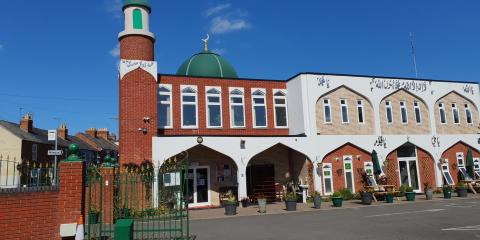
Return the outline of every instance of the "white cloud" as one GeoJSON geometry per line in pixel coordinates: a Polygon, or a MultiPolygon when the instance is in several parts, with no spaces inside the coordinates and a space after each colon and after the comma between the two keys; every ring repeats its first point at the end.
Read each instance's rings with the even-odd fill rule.
{"type": "Polygon", "coordinates": [[[111,14],[112,14],[113,17],[119,19],[121,18],[123,13],[122,10],[123,5],[122,0],[107,0],[106,6],[107,4],[106,11],[111,14]]]}
{"type": "Polygon", "coordinates": [[[120,45],[118,44],[117,43],[116,47],[110,50],[109,53],[112,57],[116,57],[120,56],[120,45]]]}
{"type": "Polygon", "coordinates": [[[222,55],[226,53],[227,52],[225,48],[214,48],[216,49],[211,49],[211,51],[217,54],[222,55]]]}
{"type": "Polygon", "coordinates": [[[230,3],[226,3],[224,4],[220,4],[210,8],[205,11],[204,14],[207,18],[208,17],[212,15],[220,12],[226,9],[230,8],[231,4],[230,3]]]}
{"type": "Polygon", "coordinates": [[[219,16],[212,19],[210,25],[210,32],[214,34],[221,34],[240,30],[249,28],[251,25],[246,20],[239,18],[231,18],[227,16],[219,16]]]}

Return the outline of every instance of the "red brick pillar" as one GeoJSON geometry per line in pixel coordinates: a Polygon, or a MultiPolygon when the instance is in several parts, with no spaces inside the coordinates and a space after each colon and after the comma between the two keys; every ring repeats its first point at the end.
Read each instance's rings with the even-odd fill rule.
{"type": "Polygon", "coordinates": [[[58,223],[57,234],[59,237],[60,227],[61,224],[72,223],[76,223],[79,217],[82,213],[83,201],[83,189],[84,167],[84,163],[80,161],[74,161],[70,162],[66,161],[59,164],[59,194],[58,198],[57,215],[58,223]]]}

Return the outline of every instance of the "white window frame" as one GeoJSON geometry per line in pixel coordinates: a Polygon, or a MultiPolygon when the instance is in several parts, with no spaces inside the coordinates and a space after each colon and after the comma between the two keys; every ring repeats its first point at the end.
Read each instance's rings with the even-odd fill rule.
{"type": "Polygon", "coordinates": [[[451,105],[452,111],[451,109],[452,113],[452,119],[454,124],[460,124],[461,121],[460,116],[460,115],[457,104],[456,103],[452,103],[451,105]],[[455,122],[455,112],[457,113],[458,121],[459,122],[455,122]]]}
{"type": "Polygon", "coordinates": [[[365,118],[364,103],[363,105],[364,101],[362,99],[358,99],[357,102],[357,109],[358,123],[361,124],[365,124],[365,118]],[[360,120],[360,113],[361,111],[362,121],[360,121],[360,120]]]}
{"type": "Polygon", "coordinates": [[[206,124],[207,128],[221,128],[223,127],[223,123],[222,98],[222,94],[221,87],[217,86],[206,86],[205,89],[205,94],[206,120],[206,124]],[[210,123],[210,113],[209,106],[211,105],[220,107],[220,126],[211,126],[210,123]],[[210,103],[208,99],[208,97],[218,97],[220,102],[216,103],[210,103]],[[207,93],[211,90],[215,90],[219,92],[217,93],[207,93]]]}
{"type": "Polygon", "coordinates": [[[193,85],[181,85],[180,88],[181,97],[180,95],[181,105],[181,128],[190,129],[194,129],[198,128],[199,123],[198,114],[198,90],[197,86],[193,85]],[[183,112],[184,104],[187,105],[195,105],[195,123],[197,124],[190,126],[186,126],[185,127],[183,119],[184,120],[183,112]],[[189,103],[191,102],[184,103],[183,98],[185,96],[194,96],[195,98],[195,103],[189,103]],[[192,88],[195,92],[196,93],[185,93],[182,91],[188,88],[192,88]]]}
{"type": "Polygon", "coordinates": [[[322,99],[323,105],[324,121],[325,124],[331,124],[332,122],[332,112],[331,108],[330,99],[328,98],[324,98],[322,99]],[[327,115],[325,109],[328,108],[329,110],[329,115],[330,121],[327,121],[327,115]],[[327,103],[324,102],[326,101],[327,103]]]}
{"type": "Polygon", "coordinates": [[[406,101],[402,101],[404,100],[400,101],[399,100],[400,117],[400,121],[403,125],[407,125],[408,123],[408,113],[406,105],[406,101]],[[402,111],[403,109],[405,112],[405,123],[404,121],[402,111]]]}
{"type": "Polygon", "coordinates": [[[32,144],[32,161],[37,161],[38,159],[38,145],[36,144],[32,144]]]}
{"type": "Polygon", "coordinates": [[[441,124],[447,124],[447,118],[445,108],[445,106],[443,102],[439,102],[438,105],[439,116],[440,120],[439,118],[441,124]],[[442,122],[442,115],[443,115],[443,119],[446,121],[442,122]],[[442,113],[443,111],[443,114],[442,113]]]}
{"type": "Polygon", "coordinates": [[[172,85],[170,84],[159,84],[159,88],[165,88],[169,90],[169,92],[162,92],[158,91],[159,96],[160,95],[164,95],[169,96],[170,101],[158,101],[157,105],[158,104],[167,104],[171,107],[169,107],[170,111],[169,116],[170,119],[169,120],[170,125],[166,126],[158,126],[158,128],[163,129],[169,129],[173,128],[173,118],[172,113],[173,115],[172,104],[172,85]]]}
{"type": "Polygon", "coordinates": [[[322,174],[324,195],[332,195],[334,191],[335,193],[334,185],[333,180],[334,182],[333,174],[333,170],[332,163],[323,163],[322,168],[322,174]],[[326,181],[324,180],[328,179],[326,178],[330,179],[330,186],[331,192],[326,192],[326,181]],[[330,175],[327,177],[325,175],[325,169],[330,172],[330,175]]]}
{"type": "Polygon", "coordinates": [[[456,155],[457,164],[459,168],[461,167],[465,167],[465,157],[463,152],[457,152],[456,155]],[[460,159],[462,162],[462,164],[460,164],[460,159]]]}
{"type": "Polygon", "coordinates": [[[342,124],[349,124],[349,122],[348,103],[347,99],[343,99],[344,98],[340,99],[340,111],[342,122],[342,124]],[[343,107],[347,108],[346,109],[346,114],[347,120],[345,123],[343,116],[343,107]],[[344,102],[342,105],[342,99],[344,102]]]}
{"type": "Polygon", "coordinates": [[[229,87],[229,102],[230,122],[230,128],[245,128],[246,124],[245,113],[245,96],[244,88],[234,87],[229,87]],[[233,115],[234,117],[234,111],[232,111],[232,107],[234,106],[242,106],[243,108],[243,126],[235,126],[234,124],[234,120],[233,115]],[[242,99],[242,103],[241,104],[235,103],[232,102],[232,97],[239,97],[242,99]],[[237,90],[241,92],[243,94],[232,94],[233,90],[234,91],[237,90]]]}
{"type": "Polygon", "coordinates": [[[423,124],[422,123],[422,117],[421,112],[420,105],[419,101],[414,101],[414,107],[415,121],[417,125],[423,124]],[[418,123],[417,118],[417,109],[418,111],[418,119],[420,120],[418,123]]]}
{"type": "Polygon", "coordinates": [[[266,94],[266,90],[261,88],[253,88],[251,89],[252,113],[252,118],[253,128],[267,128],[268,126],[268,114],[267,109],[266,94]],[[263,126],[257,126],[256,123],[256,115],[255,106],[264,107],[265,111],[265,125],[263,126]],[[255,103],[254,99],[263,99],[264,104],[259,104],[255,103]],[[253,95],[257,92],[263,94],[261,95],[253,95]]]}
{"type": "Polygon", "coordinates": [[[343,155],[343,159],[344,177],[344,183],[345,183],[344,187],[347,188],[348,184],[347,183],[347,172],[351,173],[352,179],[352,193],[355,193],[355,175],[353,169],[353,156],[351,155],[345,155],[344,157],[343,155]],[[350,168],[348,171],[346,168],[346,164],[349,163],[350,163],[350,168]]]}
{"type": "Polygon", "coordinates": [[[441,168],[442,174],[444,178],[447,183],[447,185],[453,185],[455,184],[454,180],[451,175],[449,171],[449,164],[448,159],[445,159],[441,166],[441,168]],[[452,181],[450,184],[447,179],[447,174],[452,181]]]}
{"type": "Polygon", "coordinates": [[[468,103],[465,103],[464,105],[465,109],[465,111],[464,109],[465,115],[466,123],[472,125],[473,123],[473,117],[472,112],[469,107],[468,103]],[[468,113],[470,113],[470,122],[468,122],[468,113]]]}
{"type": "Polygon", "coordinates": [[[371,161],[365,161],[364,164],[364,170],[367,177],[373,181],[374,187],[377,187],[377,183],[375,177],[374,169],[373,166],[373,162],[371,161]],[[371,174],[368,173],[368,170],[372,171],[371,172],[371,174]]]}
{"type": "Polygon", "coordinates": [[[288,93],[286,89],[274,89],[272,90],[273,96],[273,102],[274,122],[274,127],[277,128],[284,128],[282,129],[288,128],[289,124],[288,117],[288,112],[287,95],[288,93]],[[286,125],[284,126],[278,126],[277,123],[277,118],[276,107],[284,107],[286,116],[285,115],[286,121],[286,125]],[[277,99],[283,99],[285,100],[285,104],[277,104],[275,100],[277,99]],[[275,96],[276,93],[280,93],[284,95],[282,96],[275,96]]]}
{"type": "Polygon", "coordinates": [[[393,124],[394,120],[393,115],[392,104],[390,100],[386,100],[385,103],[385,108],[386,120],[387,124],[393,124]],[[390,110],[390,117],[391,121],[389,121],[389,111],[387,110],[390,110]]]}

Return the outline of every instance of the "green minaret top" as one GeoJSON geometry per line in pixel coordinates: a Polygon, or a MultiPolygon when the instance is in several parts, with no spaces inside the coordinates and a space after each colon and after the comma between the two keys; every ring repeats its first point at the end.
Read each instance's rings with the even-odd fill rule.
{"type": "Polygon", "coordinates": [[[123,9],[124,9],[130,6],[139,6],[147,8],[149,12],[151,12],[151,8],[150,5],[149,0],[124,0],[123,3],[123,9]]]}

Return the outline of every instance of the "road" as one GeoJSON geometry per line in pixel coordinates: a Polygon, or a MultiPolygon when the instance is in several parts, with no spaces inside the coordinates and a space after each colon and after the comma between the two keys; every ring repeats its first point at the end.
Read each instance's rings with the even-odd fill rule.
{"type": "Polygon", "coordinates": [[[473,239],[480,239],[480,199],[456,199],[445,201],[420,201],[410,204],[386,205],[379,206],[306,212],[300,212],[271,215],[236,217],[206,220],[191,220],[191,233],[197,235],[198,240],[274,239],[333,239],[337,240],[346,239],[390,240],[425,239],[447,240],[458,239],[466,240],[473,239]]]}

